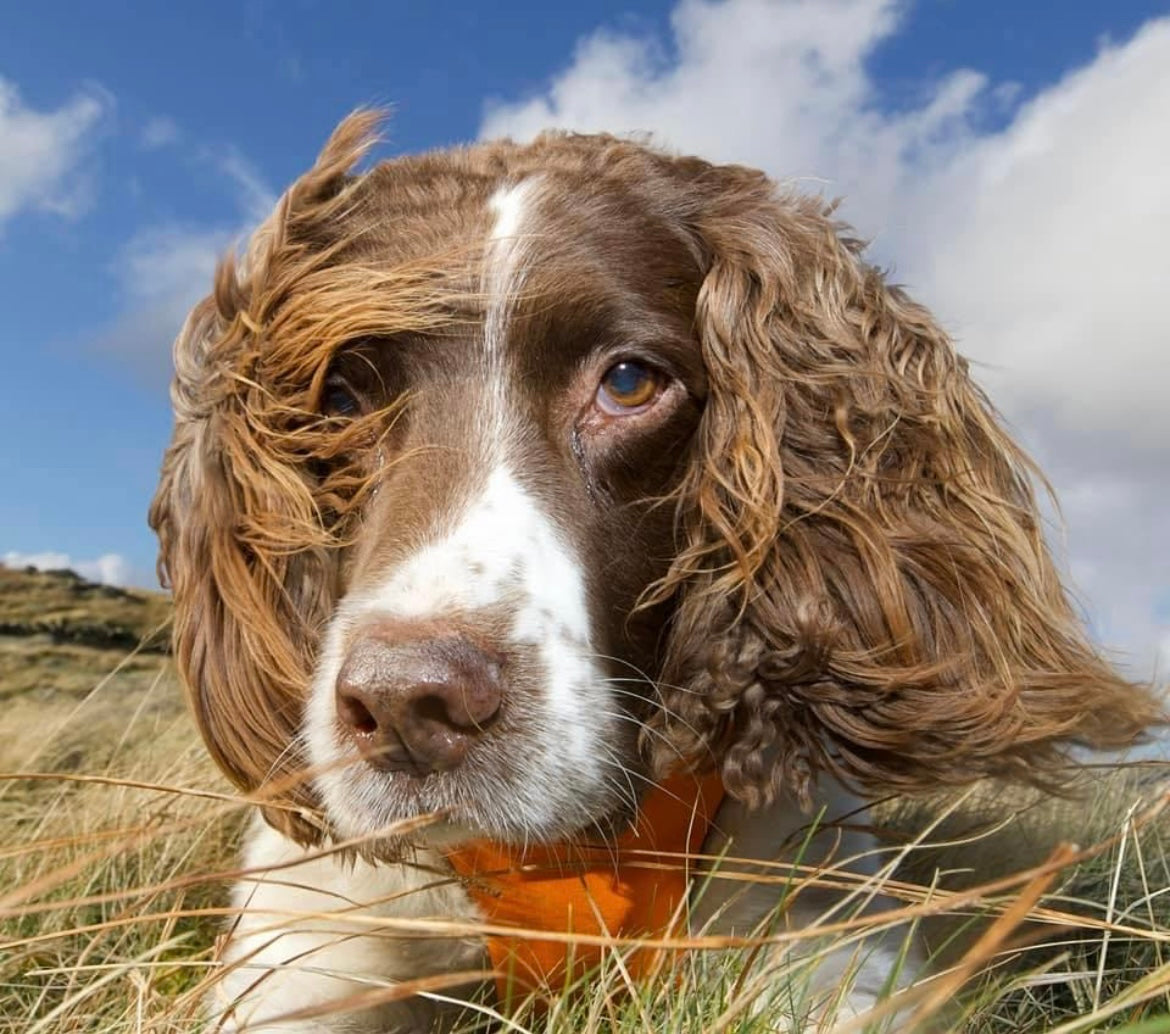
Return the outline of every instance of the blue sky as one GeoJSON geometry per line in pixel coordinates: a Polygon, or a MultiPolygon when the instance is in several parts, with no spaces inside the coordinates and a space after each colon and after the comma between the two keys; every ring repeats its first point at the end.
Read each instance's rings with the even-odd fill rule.
{"type": "Polygon", "coordinates": [[[1162,529],[1170,523],[1166,406],[1165,258],[1151,243],[1170,232],[1170,32],[1164,3],[833,0],[683,0],[679,3],[290,3],[102,4],[46,2],[9,6],[0,38],[0,414],[0,556],[15,561],[54,554],[110,578],[150,583],[155,546],[143,519],[171,422],[165,387],[170,344],[184,308],[204,291],[214,255],[245,231],[311,158],[339,117],[359,104],[394,104],[386,156],[503,131],[526,136],[541,125],[656,131],[667,144],[718,159],[743,160],[847,199],[845,211],[875,243],[875,254],[936,309],[986,371],[996,399],[1052,474],[1065,501],[1064,556],[1100,637],[1148,674],[1161,650],[1170,659],[1170,568],[1162,529]],[[1145,248],[1161,279],[1140,273],[1145,248]]]}

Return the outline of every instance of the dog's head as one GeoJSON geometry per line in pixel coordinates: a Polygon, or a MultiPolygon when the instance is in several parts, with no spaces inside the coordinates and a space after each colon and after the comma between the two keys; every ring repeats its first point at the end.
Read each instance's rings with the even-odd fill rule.
{"type": "Polygon", "coordinates": [[[868,789],[917,790],[1005,771],[1040,777],[1068,739],[1119,745],[1159,716],[1151,696],[1115,675],[1086,642],[1044,546],[1026,459],[1007,435],[932,316],[860,259],[860,247],[815,199],[782,193],[759,172],[670,156],[612,137],[545,136],[529,146],[498,143],[398,160],[355,174],[377,119],[361,112],[341,124],[314,167],[288,190],[237,266],[227,260],[176,342],[176,427],[151,515],[176,603],[175,652],[211,753],[242,789],[271,789],[270,821],[305,841],[318,835],[302,809],[323,805],[331,830],[357,836],[417,813],[443,810],[448,829],[506,839],[555,839],[630,810],[645,784],[676,766],[719,766],[729,792],[755,803],[827,769],[868,789]]]}

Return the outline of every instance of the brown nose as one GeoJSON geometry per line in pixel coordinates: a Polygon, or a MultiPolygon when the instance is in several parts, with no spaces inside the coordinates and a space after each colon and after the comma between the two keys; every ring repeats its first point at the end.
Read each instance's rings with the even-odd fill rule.
{"type": "Polygon", "coordinates": [[[336,708],[342,723],[366,760],[373,766],[386,771],[407,771],[417,775],[454,769],[497,716],[501,703],[501,660],[460,635],[414,625],[391,622],[366,628],[350,647],[336,681],[336,708]]]}

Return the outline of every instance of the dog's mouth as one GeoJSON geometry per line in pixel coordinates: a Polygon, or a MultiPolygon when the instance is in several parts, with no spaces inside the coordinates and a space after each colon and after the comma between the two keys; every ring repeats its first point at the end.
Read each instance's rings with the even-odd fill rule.
{"type": "Polygon", "coordinates": [[[457,765],[436,769],[427,756],[420,757],[406,745],[388,745],[368,754],[352,749],[315,779],[331,824],[344,839],[380,838],[408,828],[412,839],[436,846],[452,846],[469,840],[486,839],[506,844],[546,843],[572,839],[608,840],[629,827],[635,818],[649,778],[640,762],[606,759],[581,771],[573,769],[571,756],[524,737],[494,736],[478,740],[457,765]]]}

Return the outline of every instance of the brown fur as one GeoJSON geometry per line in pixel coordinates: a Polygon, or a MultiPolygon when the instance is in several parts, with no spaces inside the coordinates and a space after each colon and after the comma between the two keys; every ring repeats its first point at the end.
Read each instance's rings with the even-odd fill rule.
{"type": "MultiPolygon", "coordinates": [[[[817,770],[832,770],[866,789],[915,791],[1001,772],[1044,781],[1070,739],[1108,747],[1127,743],[1163,714],[1149,690],[1118,677],[1091,646],[1069,605],[1042,538],[1031,481],[1034,474],[932,316],[860,259],[861,247],[816,199],[782,193],[759,172],[670,157],[613,138],[549,135],[526,147],[503,143],[413,161],[421,171],[456,167],[482,196],[499,176],[551,170],[613,184],[679,229],[699,266],[694,324],[708,391],[680,478],[661,503],[673,509],[676,532],[669,569],[642,597],[670,615],[659,670],[659,695],[642,748],[660,772],[682,757],[720,765],[729,791],[751,802],[769,800],[782,785],[803,793],[817,770]]],[[[370,180],[349,171],[370,146],[378,115],[364,111],[342,122],[311,171],[295,183],[253,239],[241,268],[224,261],[211,296],[196,307],[176,344],[175,430],[150,518],[161,542],[160,570],[174,584],[176,653],[200,726],[217,761],[240,788],[270,793],[269,821],[305,842],[321,831],[294,743],[320,630],[337,598],[340,556],[380,475],[363,460],[370,443],[392,432],[398,406],[345,425],[314,414],[327,368],[340,347],[361,337],[441,328],[477,317],[474,250],[427,253],[424,221],[402,219],[403,255],[387,260],[369,243],[382,212],[370,180]]]]}

